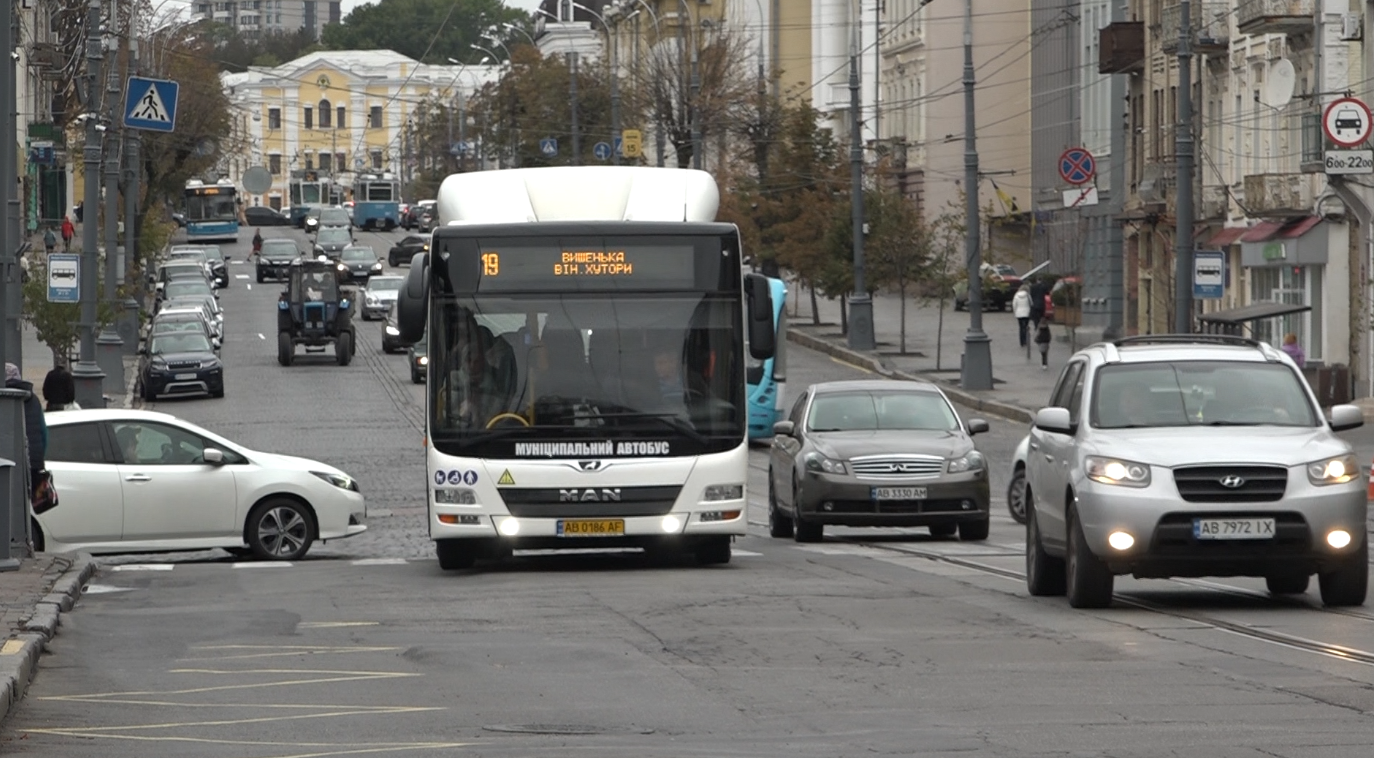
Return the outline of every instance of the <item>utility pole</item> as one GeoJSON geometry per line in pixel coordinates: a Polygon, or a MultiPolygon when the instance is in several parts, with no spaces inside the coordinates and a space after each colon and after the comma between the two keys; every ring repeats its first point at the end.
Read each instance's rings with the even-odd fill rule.
{"type": "Polygon", "coordinates": [[[570,81],[569,88],[571,131],[570,137],[572,146],[571,165],[575,166],[580,165],[580,154],[581,148],[578,115],[578,54],[574,51],[568,53],[570,81]]]}
{"type": "Polygon", "coordinates": [[[965,0],[963,40],[964,144],[963,162],[965,177],[966,209],[966,261],[968,270],[970,326],[964,340],[965,349],[961,377],[962,388],[972,390],[993,390],[990,340],[983,327],[981,301],[982,287],[980,271],[979,164],[976,142],[975,88],[976,82],[972,48],[972,0],[965,0]]]}
{"type": "Polygon", "coordinates": [[[865,208],[863,190],[863,153],[861,131],[861,110],[859,64],[859,14],[855,14],[850,28],[851,40],[848,84],[850,95],[850,132],[851,188],[854,288],[848,302],[848,347],[858,350],[874,350],[875,338],[871,297],[866,290],[864,240],[865,208]]]}
{"type": "MultiPolygon", "coordinates": [[[[24,430],[24,401],[29,393],[0,386],[0,458],[11,465],[0,465],[0,501],[4,507],[0,512],[0,573],[18,570],[21,562],[14,555],[19,541],[18,552],[27,552],[28,499],[25,484],[28,472],[24,430]]],[[[0,255],[0,267],[5,275],[0,287],[0,313],[6,321],[0,329],[0,355],[4,361],[22,367],[20,322],[16,315],[22,312],[21,268],[19,262],[18,231],[16,224],[8,215],[8,198],[17,192],[15,117],[9,117],[0,128],[0,139],[10,146],[8,150],[0,150],[0,197],[6,201],[5,250],[0,255]]],[[[16,89],[13,77],[8,73],[0,74],[0,99],[7,114],[15,107],[16,89]]],[[[4,51],[13,50],[17,38],[12,21],[18,3],[9,2],[10,22],[3,25],[4,51]]],[[[13,72],[13,57],[7,54],[5,64],[13,72]]]]}
{"type": "Polygon", "coordinates": [[[76,401],[84,408],[104,408],[105,403],[102,391],[103,372],[96,362],[97,283],[98,267],[98,210],[100,195],[99,178],[102,156],[102,131],[98,130],[100,85],[102,58],[101,0],[89,0],[86,43],[87,73],[82,115],[85,129],[83,153],[84,165],[84,193],[82,227],[82,248],[79,283],[80,289],[80,347],[78,363],[72,369],[76,387],[76,401]]]}
{"type": "MultiPolygon", "coordinates": [[[[137,354],[139,337],[139,310],[142,297],[137,300],[133,297],[133,292],[142,290],[144,278],[144,268],[139,246],[140,231],[140,220],[138,214],[141,167],[139,153],[141,139],[138,129],[125,129],[125,146],[126,170],[124,186],[125,216],[125,267],[134,275],[127,281],[128,291],[124,299],[121,317],[125,355],[137,354]]],[[[129,42],[128,53],[130,74],[139,74],[139,49],[137,41],[132,33],[129,42]]]]}
{"type": "Polygon", "coordinates": [[[618,26],[618,20],[614,29],[607,25],[607,36],[610,46],[611,66],[611,85],[612,135],[611,147],[612,151],[612,164],[618,166],[621,162],[621,150],[617,148],[621,143],[622,130],[621,125],[621,98],[619,82],[619,57],[618,34],[614,33],[618,26]]]}
{"type": "Polygon", "coordinates": [[[1179,76],[1175,146],[1177,192],[1176,201],[1175,332],[1183,334],[1192,333],[1194,251],[1193,246],[1193,205],[1194,149],[1191,124],[1191,64],[1192,54],[1190,36],[1190,0],[1181,0],[1178,50],[1179,76]]]}
{"type": "MultiPolygon", "coordinates": [[[[1105,255],[1105,280],[1106,320],[1101,339],[1110,340],[1124,336],[1124,244],[1122,215],[1126,197],[1125,176],[1127,97],[1127,80],[1124,75],[1111,75],[1109,79],[1111,89],[1110,100],[1112,105],[1110,114],[1111,144],[1107,197],[1108,246],[1105,255]]],[[[1111,5],[1111,22],[1123,21],[1126,17],[1126,6],[1122,0],[1115,0],[1111,5]]]]}
{"type": "MultiPolygon", "coordinates": [[[[23,236],[19,192],[19,172],[13,148],[19,141],[15,125],[18,121],[17,106],[16,62],[13,55],[6,55],[4,76],[8,94],[0,95],[6,105],[8,120],[3,133],[9,140],[6,144],[11,146],[0,163],[0,176],[5,177],[4,200],[7,228],[3,241],[6,246],[6,256],[14,256],[15,266],[4,284],[9,293],[8,304],[4,312],[8,336],[3,353],[6,361],[22,367],[22,324],[23,304],[22,277],[18,264],[23,246],[23,236]]],[[[6,51],[14,51],[21,39],[18,24],[18,3],[9,3],[9,42],[4,46],[6,51]]]]}
{"type": "MultiPolygon", "coordinates": [[[[120,305],[116,293],[122,260],[118,250],[120,151],[122,139],[110,138],[121,121],[118,102],[120,98],[120,72],[118,66],[118,47],[115,36],[118,8],[115,0],[110,0],[109,25],[102,40],[106,58],[105,133],[103,137],[105,195],[103,216],[105,245],[103,299],[106,307],[112,312],[120,305]]],[[[104,376],[103,394],[110,396],[122,396],[125,387],[123,359],[123,342],[117,331],[115,323],[112,319],[106,323],[97,339],[97,358],[104,376]]]]}

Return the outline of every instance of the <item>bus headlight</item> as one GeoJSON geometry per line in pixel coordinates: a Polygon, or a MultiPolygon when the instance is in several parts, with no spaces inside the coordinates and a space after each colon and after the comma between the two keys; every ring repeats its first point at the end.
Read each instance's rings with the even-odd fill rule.
{"type": "Polygon", "coordinates": [[[499,527],[499,531],[506,536],[514,536],[518,534],[520,530],[520,523],[514,517],[507,517],[500,522],[499,527]]]}
{"type": "Polygon", "coordinates": [[[716,502],[743,499],[743,484],[722,484],[720,485],[712,485],[705,488],[702,502],[716,502]]]}
{"type": "Polygon", "coordinates": [[[678,516],[668,515],[661,520],[661,528],[665,533],[672,534],[678,532],[681,527],[681,521],[678,516]]]}

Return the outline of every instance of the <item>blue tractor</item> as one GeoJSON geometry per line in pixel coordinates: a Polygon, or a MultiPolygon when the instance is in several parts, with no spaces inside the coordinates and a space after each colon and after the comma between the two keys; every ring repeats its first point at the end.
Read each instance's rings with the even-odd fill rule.
{"type": "Polygon", "coordinates": [[[342,289],[338,284],[335,263],[326,260],[297,258],[290,264],[287,285],[280,296],[278,304],[278,360],[282,366],[292,366],[298,345],[304,345],[307,353],[325,352],[328,346],[333,347],[337,365],[347,366],[356,350],[356,338],[353,320],[354,291],[342,289]]]}

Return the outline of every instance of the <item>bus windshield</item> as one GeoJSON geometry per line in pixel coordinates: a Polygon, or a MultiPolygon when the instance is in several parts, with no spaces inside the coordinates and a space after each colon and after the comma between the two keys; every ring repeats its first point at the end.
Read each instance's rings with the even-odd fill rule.
{"type": "Polygon", "coordinates": [[[230,191],[224,193],[195,195],[189,195],[185,198],[187,210],[186,217],[188,221],[237,220],[237,212],[234,193],[230,191]]]}
{"type": "Polygon", "coordinates": [[[395,185],[391,183],[383,183],[375,182],[364,185],[366,201],[395,201],[395,185]]]}
{"type": "Polygon", "coordinates": [[[321,185],[317,183],[304,183],[292,185],[292,192],[293,196],[292,201],[295,205],[307,205],[320,204],[323,202],[321,185]]]}
{"type": "Polygon", "coordinates": [[[430,437],[439,451],[452,455],[483,457],[568,457],[627,443],[660,448],[654,455],[698,454],[732,449],[743,441],[745,399],[743,349],[740,338],[740,302],[733,294],[690,292],[652,295],[640,293],[575,294],[554,292],[528,295],[460,295],[450,299],[433,298],[429,352],[431,356],[430,437]]]}

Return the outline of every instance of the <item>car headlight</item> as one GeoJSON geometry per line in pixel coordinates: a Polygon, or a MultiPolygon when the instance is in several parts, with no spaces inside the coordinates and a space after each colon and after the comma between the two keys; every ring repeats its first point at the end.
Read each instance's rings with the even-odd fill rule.
{"type": "Polygon", "coordinates": [[[349,476],[342,474],[327,472],[311,471],[312,474],[329,483],[342,489],[355,492],[359,492],[359,488],[354,479],[349,476]]]}
{"type": "Polygon", "coordinates": [[[345,271],[347,268],[346,264],[338,263],[337,268],[340,271],[345,271]]]}
{"type": "Polygon", "coordinates": [[[813,452],[808,454],[805,459],[806,466],[809,471],[813,471],[843,475],[847,473],[846,466],[844,462],[829,458],[817,452],[813,452]]]}
{"type": "Polygon", "coordinates": [[[393,326],[385,326],[385,333],[391,336],[398,336],[399,332],[397,328],[393,326]]]}
{"type": "Polygon", "coordinates": [[[377,262],[377,263],[373,264],[372,269],[377,271],[382,270],[383,267],[382,264],[377,262]]]}
{"type": "Polygon", "coordinates": [[[167,370],[168,367],[166,361],[160,358],[155,358],[150,363],[150,367],[155,370],[167,370]]]}
{"type": "Polygon", "coordinates": [[[423,366],[428,365],[429,361],[428,355],[418,356],[417,361],[418,365],[423,366]]]}
{"type": "Polygon", "coordinates": [[[1151,481],[1151,473],[1149,465],[1112,458],[1096,456],[1088,456],[1085,460],[1085,469],[1087,477],[1094,481],[1106,484],[1135,487],[1147,487],[1151,481]]]}
{"type": "Polygon", "coordinates": [[[1358,478],[1361,474],[1357,458],[1354,454],[1346,454],[1307,464],[1307,472],[1309,480],[1312,484],[1320,486],[1347,483],[1358,478]]]}
{"type": "Polygon", "coordinates": [[[217,368],[220,367],[221,363],[219,360],[212,359],[214,360],[207,360],[200,363],[200,368],[205,369],[217,368]]]}
{"type": "Polygon", "coordinates": [[[985,465],[985,458],[979,451],[973,450],[962,457],[950,460],[947,467],[947,473],[960,473],[982,469],[985,465]]]}

